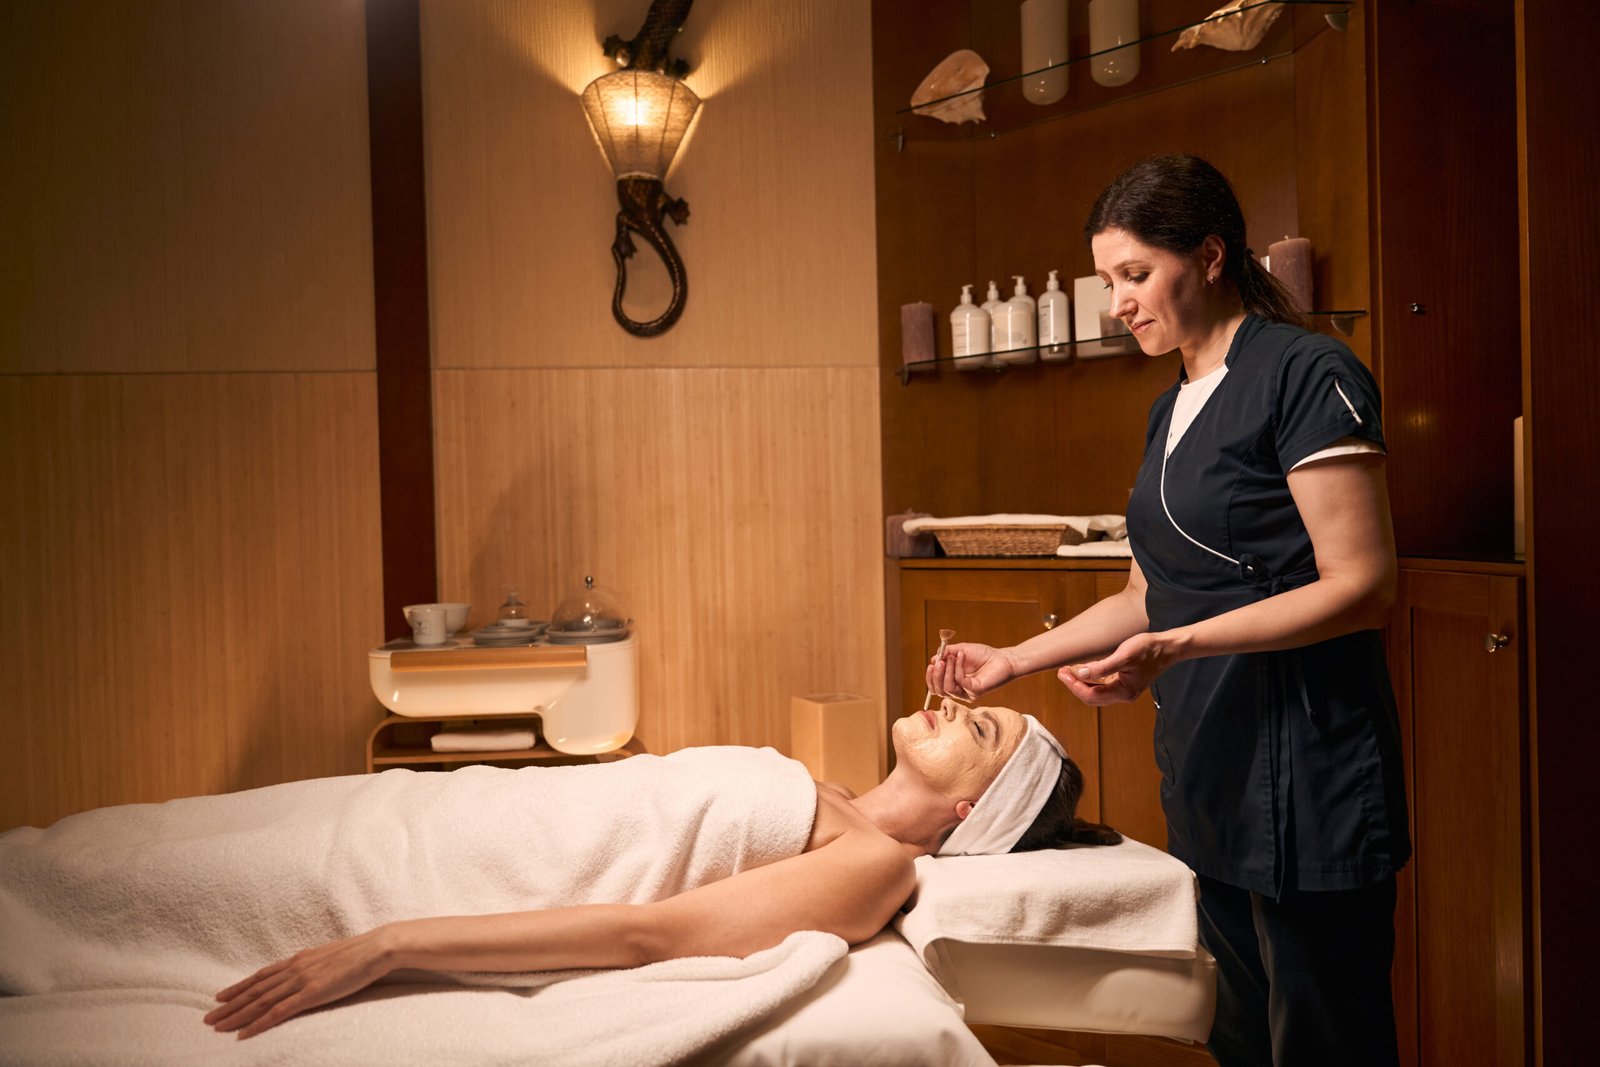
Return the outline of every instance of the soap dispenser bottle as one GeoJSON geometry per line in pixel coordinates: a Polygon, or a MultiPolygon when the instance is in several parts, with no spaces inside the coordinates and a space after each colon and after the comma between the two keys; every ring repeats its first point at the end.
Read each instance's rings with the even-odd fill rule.
{"type": "Polygon", "coordinates": [[[1037,338],[1041,360],[1060,361],[1069,358],[1071,354],[1069,343],[1071,339],[1070,329],[1069,298],[1060,288],[1057,270],[1049,270],[1048,275],[1047,289],[1038,299],[1037,328],[1037,338]]]}
{"type": "Polygon", "coordinates": [[[1014,276],[1015,286],[1013,297],[1005,303],[1000,313],[1004,320],[1005,346],[996,346],[1003,362],[1017,365],[1031,363],[1037,358],[1037,307],[1035,301],[1027,292],[1023,276],[1014,276]]]}
{"type": "MultiPolygon", "coordinates": [[[[991,280],[988,287],[987,298],[980,308],[991,320],[991,337],[990,352],[999,352],[1004,346],[1005,336],[1002,332],[1002,314],[1006,303],[1001,300],[996,282],[991,280]]],[[[1000,360],[996,356],[991,356],[984,365],[991,366],[1000,366],[1000,360]]]]}
{"type": "Polygon", "coordinates": [[[992,323],[988,312],[972,302],[971,284],[962,285],[960,304],[951,312],[952,348],[955,365],[960,370],[978,369],[988,365],[991,346],[992,323]]]}

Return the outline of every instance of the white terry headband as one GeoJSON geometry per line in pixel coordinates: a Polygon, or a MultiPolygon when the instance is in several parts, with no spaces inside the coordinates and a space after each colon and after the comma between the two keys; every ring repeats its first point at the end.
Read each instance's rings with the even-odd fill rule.
{"type": "Polygon", "coordinates": [[[1054,789],[1061,771],[1061,761],[1066,755],[1059,743],[1031,714],[1023,714],[1027,729],[1016,749],[991,784],[938,850],[939,856],[1003,854],[1010,851],[1030,826],[1054,789]]]}

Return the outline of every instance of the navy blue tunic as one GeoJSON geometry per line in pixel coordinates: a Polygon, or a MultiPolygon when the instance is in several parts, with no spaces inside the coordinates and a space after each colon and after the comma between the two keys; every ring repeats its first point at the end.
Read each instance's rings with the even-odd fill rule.
{"type": "MultiPolygon", "coordinates": [[[[1209,657],[1178,663],[1152,685],[1157,711],[1155,745],[1171,852],[1202,875],[1274,897],[1289,889],[1334,890],[1367,885],[1398,870],[1410,855],[1397,716],[1379,631],[1361,631],[1293,650],[1209,657]]],[[[1144,459],[1128,509],[1132,550],[1147,582],[1146,608],[1152,632],[1198,622],[1317,580],[1313,549],[1286,482],[1294,463],[1348,436],[1382,444],[1379,394],[1372,376],[1344,345],[1328,337],[1248,315],[1225,356],[1228,372],[1164,462],[1163,456],[1178,383],[1151,407],[1144,459]]]]}

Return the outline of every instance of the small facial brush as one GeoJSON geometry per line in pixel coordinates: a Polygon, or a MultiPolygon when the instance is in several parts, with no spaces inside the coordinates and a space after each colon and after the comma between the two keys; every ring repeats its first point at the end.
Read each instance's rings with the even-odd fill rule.
{"type": "MultiPolygon", "coordinates": [[[[941,661],[949,640],[954,636],[954,629],[943,629],[939,630],[940,638],[940,644],[935,658],[941,661]]],[[[923,710],[929,710],[933,695],[931,687],[926,694],[923,710]]]]}

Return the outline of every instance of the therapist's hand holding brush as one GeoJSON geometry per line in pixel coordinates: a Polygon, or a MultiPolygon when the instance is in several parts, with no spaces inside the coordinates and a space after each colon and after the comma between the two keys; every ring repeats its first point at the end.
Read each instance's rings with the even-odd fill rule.
{"type": "Polygon", "coordinates": [[[978,643],[968,642],[945,647],[931,659],[926,673],[928,689],[935,694],[970,701],[1005,684],[1019,675],[1015,665],[1004,650],[978,643]]]}

